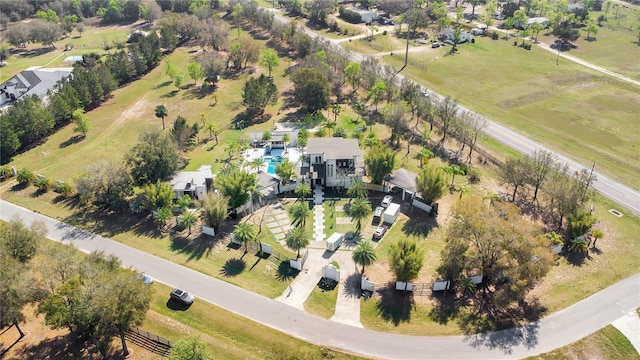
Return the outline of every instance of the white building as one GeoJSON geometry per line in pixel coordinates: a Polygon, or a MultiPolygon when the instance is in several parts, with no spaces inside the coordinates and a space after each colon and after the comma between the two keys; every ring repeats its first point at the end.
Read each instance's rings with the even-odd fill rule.
{"type": "Polygon", "coordinates": [[[176,198],[179,198],[185,195],[189,195],[193,199],[203,200],[214,177],[211,171],[211,165],[202,165],[197,171],[177,172],[169,182],[174,192],[176,198]]]}
{"type": "Polygon", "coordinates": [[[327,187],[348,187],[353,179],[361,179],[364,174],[364,151],[360,149],[357,139],[347,139],[336,137],[338,138],[309,138],[307,144],[304,161],[300,170],[300,175],[307,179],[310,179],[312,184],[327,187]]]}
{"type": "Polygon", "coordinates": [[[31,67],[16,75],[0,85],[0,107],[7,106],[25,96],[38,95],[45,103],[48,91],[55,88],[56,84],[61,80],[68,79],[71,75],[73,68],[53,68],[31,67]]]}

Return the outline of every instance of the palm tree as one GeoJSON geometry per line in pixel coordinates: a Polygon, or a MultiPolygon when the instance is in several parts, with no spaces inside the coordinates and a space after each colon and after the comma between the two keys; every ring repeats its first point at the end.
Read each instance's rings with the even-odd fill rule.
{"type": "Polygon", "coordinates": [[[306,219],[310,212],[309,207],[306,202],[300,202],[290,207],[288,212],[292,219],[292,225],[299,227],[304,227],[306,223],[306,219]]]}
{"type": "Polygon", "coordinates": [[[599,229],[593,229],[591,233],[591,235],[594,239],[593,246],[594,249],[596,247],[596,243],[598,239],[602,239],[604,236],[604,232],[599,229]]]}
{"type": "Polygon", "coordinates": [[[352,218],[352,219],[357,221],[356,230],[359,234],[361,227],[361,220],[368,216],[371,212],[371,206],[370,202],[363,198],[357,198],[351,205],[349,210],[349,214],[352,218]]]}
{"type": "Polygon", "coordinates": [[[421,169],[427,162],[428,164],[428,160],[434,157],[434,153],[431,150],[424,148],[419,151],[417,155],[420,160],[420,165],[421,169]]]}
{"type": "Polygon", "coordinates": [[[460,200],[465,192],[466,194],[469,190],[469,187],[465,185],[461,185],[459,190],[460,192],[459,198],[460,200]]]}
{"type": "Polygon", "coordinates": [[[490,200],[489,201],[489,208],[490,208],[497,202],[501,201],[500,195],[495,193],[489,192],[483,197],[483,201],[486,199],[490,200]]]}
{"type": "Polygon", "coordinates": [[[331,112],[333,113],[334,117],[334,123],[337,123],[337,117],[340,113],[341,112],[341,108],[339,104],[335,104],[331,105],[331,112]]]}
{"type": "Polygon", "coordinates": [[[451,165],[443,167],[443,170],[448,173],[452,175],[452,182],[451,184],[452,188],[454,186],[455,176],[458,175],[464,175],[464,171],[460,166],[456,165],[451,165]]]}
{"type": "Polygon", "coordinates": [[[328,137],[331,137],[331,129],[336,127],[336,123],[334,122],[327,121],[324,126],[324,127],[328,129],[328,137]]]}
{"type": "Polygon", "coordinates": [[[287,247],[297,251],[297,258],[300,258],[300,250],[308,246],[310,242],[310,240],[307,234],[305,229],[302,227],[296,227],[289,232],[286,236],[285,240],[287,247]]]}
{"type": "Polygon", "coordinates": [[[171,218],[172,214],[171,210],[167,207],[162,207],[164,208],[157,209],[154,215],[154,220],[161,228],[165,226],[167,221],[171,218]]]}
{"type": "Polygon", "coordinates": [[[295,194],[299,197],[299,200],[303,200],[312,193],[312,192],[309,186],[304,182],[300,184],[299,184],[295,190],[295,194]]]}
{"type": "Polygon", "coordinates": [[[162,119],[163,130],[165,130],[165,124],[164,120],[167,115],[168,115],[168,111],[165,105],[157,105],[155,109],[155,116],[162,119]]]}
{"type": "Polygon", "coordinates": [[[210,139],[215,137],[216,145],[218,144],[218,140],[219,128],[213,121],[207,121],[205,124],[205,129],[209,131],[210,135],[210,139]]]}
{"type": "Polygon", "coordinates": [[[207,114],[203,112],[199,114],[199,116],[202,123],[203,127],[205,126],[207,119],[207,114]]]}
{"type": "Polygon", "coordinates": [[[245,248],[245,253],[249,252],[248,251],[248,243],[251,241],[255,241],[257,234],[255,226],[245,222],[235,225],[233,233],[235,240],[240,242],[240,243],[244,244],[245,248]]]}
{"type": "Polygon", "coordinates": [[[43,176],[37,176],[35,179],[34,184],[38,189],[41,192],[45,192],[50,188],[51,184],[50,180],[47,177],[43,176]]]}
{"type": "Polygon", "coordinates": [[[263,159],[259,158],[255,158],[248,163],[248,167],[253,170],[254,170],[259,173],[260,173],[262,168],[264,167],[264,163],[263,159]]]}
{"type": "Polygon", "coordinates": [[[377,260],[377,256],[375,250],[371,241],[362,241],[357,244],[355,249],[352,254],[352,258],[355,263],[362,266],[361,274],[364,274],[365,267],[373,264],[377,260]]]}
{"type": "Polygon", "coordinates": [[[584,255],[588,254],[588,243],[582,238],[576,238],[571,240],[568,250],[580,253],[584,255]]]}
{"type": "Polygon", "coordinates": [[[285,149],[287,148],[287,144],[290,140],[290,136],[287,132],[285,135],[284,133],[282,140],[284,144],[285,149]]]}
{"type": "Polygon", "coordinates": [[[176,203],[178,207],[179,208],[183,211],[184,211],[192,205],[193,205],[193,201],[189,195],[185,195],[177,199],[176,203]]]}
{"type": "Polygon", "coordinates": [[[282,162],[276,165],[275,172],[280,178],[280,181],[282,185],[288,184],[295,175],[294,168],[295,164],[286,159],[285,158],[282,162]]]}
{"type": "Polygon", "coordinates": [[[185,211],[181,216],[179,221],[179,225],[182,227],[187,227],[189,231],[188,230],[188,235],[191,235],[191,227],[197,223],[197,218],[189,211],[185,211]]]}
{"type": "Polygon", "coordinates": [[[356,111],[358,115],[358,117],[356,120],[356,122],[358,122],[360,118],[360,115],[364,112],[365,108],[365,105],[362,103],[358,102],[353,105],[355,106],[353,106],[356,111]]]}
{"type": "Polygon", "coordinates": [[[355,179],[357,180],[352,181],[347,191],[347,195],[351,197],[349,198],[366,198],[368,194],[366,186],[361,180],[355,179]]]}

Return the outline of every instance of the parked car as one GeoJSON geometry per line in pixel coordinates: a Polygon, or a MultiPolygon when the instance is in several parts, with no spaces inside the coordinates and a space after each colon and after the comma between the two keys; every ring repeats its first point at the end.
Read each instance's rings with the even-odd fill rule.
{"type": "Polygon", "coordinates": [[[391,195],[385,195],[381,203],[381,206],[384,208],[388,207],[391,203],[393,199],[393,196],[391,195]]]}
{"type": "Polygon", "coordinates": [[[387,225],[382,225],[378,226],[373,235],[373,238],[378,240],[382,238],[389,228],[387,225]]]}
{"type": "Polygon", "coordinates": [[[190,294],[189,293],[177,288],[173,289],[170,295],[171,298],[185,305],[191,305],[194,301],[194,297],[190,294]]]}
{"type": "Polygon", "coordinates": [[[384,209],[383,207],[379,206],[374,210],[374,214],[372,222],[373,225],[377,225],[380,223],[384,209]]]}
{"type": "Polygon", "coordinates": [[[145,285],[149,285],[153,283],[154,282],[153,278],[148,275],[144,274],[138,274],[137,276],[145,285]]]}
{"type": "Polygon", "coordinates": [[[436,42],[432,43],[431,47],[434,48],[439,48],[440,46],[440,44],[436,42]]]}

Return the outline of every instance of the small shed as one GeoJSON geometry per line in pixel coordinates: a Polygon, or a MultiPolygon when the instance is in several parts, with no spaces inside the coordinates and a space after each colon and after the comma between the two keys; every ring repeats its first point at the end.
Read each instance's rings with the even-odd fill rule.
{"type": "Polygon", "coordinates": [[[402,190],[402,199],[404,202],[406,196],[410,195],[410,198],[405,200],[412,200],[416,195],[417,191],[416,182],[417,174],[403,168],[401,168],[389,175],[385,178],[386,186],[385,186],[387,191],[393,186],[402,190]]]}
{"type": "Polygon", "coordinates": [[[326,249],[329,251],[335,251],[337,250],[344,239],[344,234],[338,233],[333,233],[326,241],[326,249]]]}

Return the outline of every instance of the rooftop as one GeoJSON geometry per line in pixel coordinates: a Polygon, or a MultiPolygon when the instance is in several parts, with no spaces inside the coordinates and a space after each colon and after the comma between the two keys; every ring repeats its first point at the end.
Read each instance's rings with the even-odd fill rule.
{"type": "Polygon", "coordinates": [[[348,159],[357,156],[363,161],[364,151],[359,148],[358,139],[346,139],[338,137],[332,138],[308,138],[306,154],[323,154],[325,159],[348,159]]]}
{"type": "Polygon", "coordinates": [[[417,192],[416,183],[417,174],[413,173],[403,168],[400,168],[385,178],[385,181],[396,186],[403,188],[406,190],[414,193],[417,192]]]}

